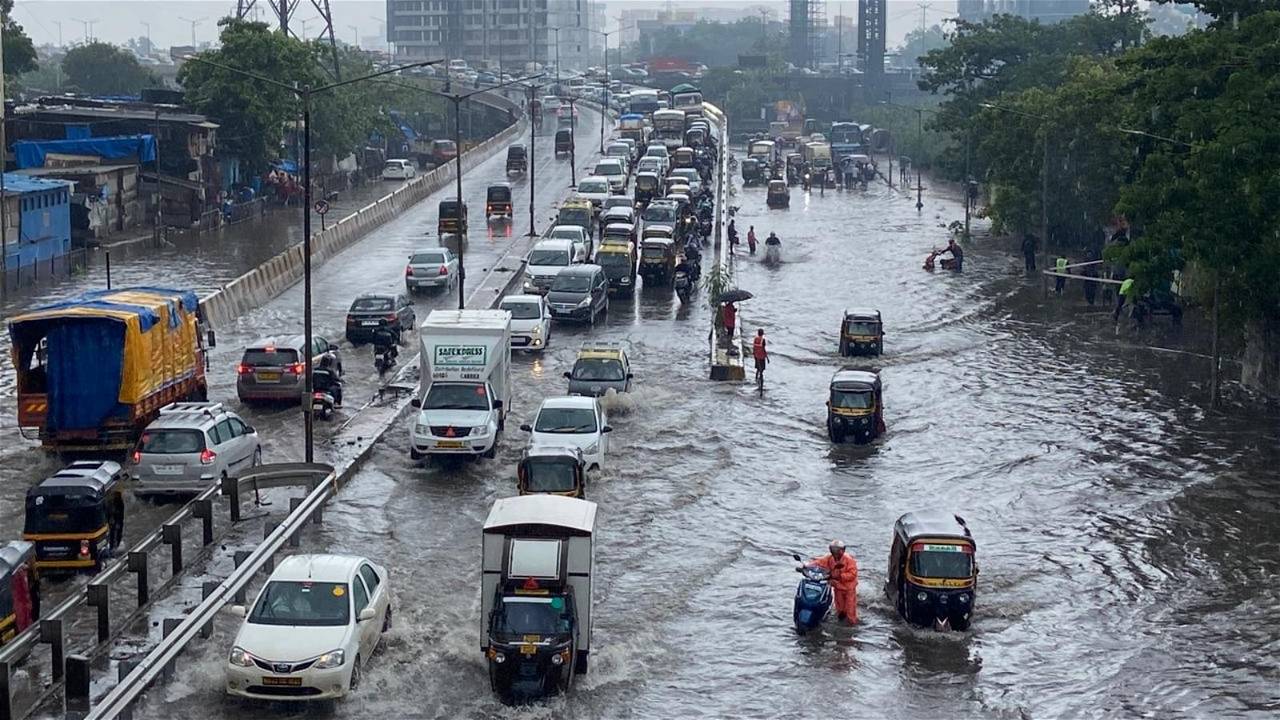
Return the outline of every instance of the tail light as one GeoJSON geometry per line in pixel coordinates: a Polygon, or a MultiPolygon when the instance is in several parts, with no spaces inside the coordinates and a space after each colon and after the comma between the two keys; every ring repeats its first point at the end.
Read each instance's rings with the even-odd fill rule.
{"type": "Polygon", "coordinates": [[[305,363],[299,362],[286,366],[286,370],[291,374],[302,375],[305,371],[305,363]]]}
{"type": "Polygon", "coordinates": [[[88,540],[81,540],[79,551],[79,556],[82,558],[88,558],[90,555],[90,544],[88,540]]]}
{"type": "Polygon", "coordinates": [[[414,275],[412,266],[407,266],[406,269],[405,273],[405,277],[413,277],[413,274],[414,275]]]}
{"type": "Polygon", "coordinates": [[[210,465],[216,460],[216,453],[209,449],[204,449],[200,455],[200,460],[203,465],[210,465]]]}
{"type": "Polygon", "coordinates": [[[438,274],[441,276],[445,276],[449,273],[446,265],[440,265],[438,274]]]}
{"type": "Polygon", "coordinates": [[[241,375],[248,374],[252,373],[252,367],[246,364],[242,363],[237,366],[237,373],[241,375]]]}

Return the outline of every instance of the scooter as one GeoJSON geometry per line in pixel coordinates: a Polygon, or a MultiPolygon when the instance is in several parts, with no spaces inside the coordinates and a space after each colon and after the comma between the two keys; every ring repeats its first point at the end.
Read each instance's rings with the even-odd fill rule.
{"type": "Polygon", "coordinates": [[[318,390],[312,392],[311,407],[314,415],[324,420],[329,420],[333,417],[335,405],[335,398],[327,391],[318,390]]]}
{"type": "Polygon", "coordinates": [[[380,376],[386,373],[395,364],[398,353],[394,345],[389,345],[385,346],[377,346],[374,350],[374,360],[375,368],[380,376]]]}
{"type": "Polygon", "coordinates": [[[780,252],[781,246],[781,242],[769,242],[767,239],[765,245],[766,245],[764,261],[770,264],[777,264],[781,263],[781,257],[780,252]]]}
{"type": "Polygon", "coordinates": [[[677,295],[683,304],[687,304],[689,300],[692,290],[692,283],[688,274],[685,270],[679,270],[674,273],[673,284],[674,288],[677,295]]]}
{"type": "MultiPolygon", "coordinates": [[[[803,576],[797,587],[793,605],[793,620],[797,633],[802,635],[820,626],[829,612],[833,601],[833,593],[830,583],[829,573],[824,568],[801,565],[795,569],[803,576]]],[[[803,563],[805,561],[797,554],[792,555],[796,561],[803,563]]]]}

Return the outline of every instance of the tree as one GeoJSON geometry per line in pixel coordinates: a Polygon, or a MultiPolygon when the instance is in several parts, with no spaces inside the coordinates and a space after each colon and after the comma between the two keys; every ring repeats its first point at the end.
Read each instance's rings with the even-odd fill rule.
{"type": "Polygon", "coordinates": [[[96,41],[70,49],[63,58],[61,65],[69,85],[84,93],[94,95],[137,95],[141,89],[155,84],[155,78],[142,66],[131,52],[108,43],[96,41]]]}
{"type": "Polygon", "coordinates": [[[899,64],[904,67],[916,68],[918,64],[919,59],[931,51],[946,48],[948,40],[942,27],[936,24],[926,29],[917,28],[911,31],[906,35],[904,43],[899,50],[899,64]]]}
{"type": "Polygon", "coordinates": [[[14,0],[0,0],[0,23],[2,23],[3,41],[3,56],[4,72],[6,76],[15,76],[36,70],[38,66],[36,51],[30,37],[26,35],[24,28],[11,18],[14,0]]]}

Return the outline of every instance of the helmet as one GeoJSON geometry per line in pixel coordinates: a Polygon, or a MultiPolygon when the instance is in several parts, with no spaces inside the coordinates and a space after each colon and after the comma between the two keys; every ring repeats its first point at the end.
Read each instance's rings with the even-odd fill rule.
{"type": "Polygon", "coordinates": [[[334,359],[332,355],[328,354],[321,355],[319,362],[319,368],[326,370],[331,370],[334,364],[334,359]]]}
{"type": "Polygon", "coordinates": [[[845,551],[845,544],[841,540],[835,539],[830,542],[829,546],[829,550],[833,553],[837,551],[845,551]]]}

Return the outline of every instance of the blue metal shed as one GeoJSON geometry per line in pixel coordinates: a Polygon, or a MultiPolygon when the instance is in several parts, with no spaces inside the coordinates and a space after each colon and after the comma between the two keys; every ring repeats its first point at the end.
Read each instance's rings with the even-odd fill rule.
{"type": "Polygon", "coordinates": [[[19,174],[5,173],[3,194],[5,231],[3,253],[5,269],[11,271],[31,266],[42,261],[49,261],[66,255],[71,249],[70,201],[73,184],[67,181],[36,178],[19,174]]]}

